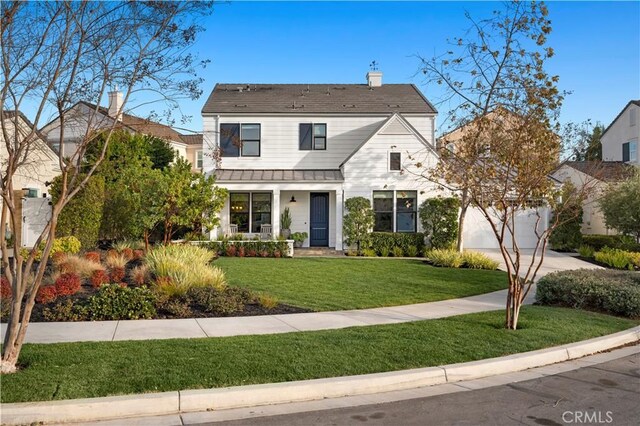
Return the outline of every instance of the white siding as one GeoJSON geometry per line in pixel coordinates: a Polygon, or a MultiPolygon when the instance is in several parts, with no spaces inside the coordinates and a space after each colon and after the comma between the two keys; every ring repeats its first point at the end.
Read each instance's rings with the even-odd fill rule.
{"type": "MultiPolygon", "coordinates": [[[[343,117],[331,116],[303,117],[299,116],[287,116],[220,117],[220,123],[261,123],[261,157],[224,157],[219,167],[229,169],[337,169],[343,161],[385,121],[389,116],[376,116],[343,117]],[[299,150],[299,123],[327,123],[327,149],[306,151],[299,150]]],[[[205,116],[203,120],[204,132],[204,150],[210,152],[217,145],[218,126],[216,117],[205,116]]],[[[433,119],[426,115],[421,117],[412,117],[408,119],[427,139],[431,139],[433,119]]],[[[210,157],[204,166],[205,171],[212,171],[216,166],[210,157]]]]}
{"type": "MultiPolygon", "coordinates": [[[[637,147],[640,140],[640,107],[631,103],[610,126],[605,134],[601,137],[602,147],[602,156],[604,161],[622,161],[622,145],[627,142],[635,141],[637,147]],[[631,126],[632,122],[632,115],[635,115],[635,124],[631,126]]],[[[640,164],[640,149],[638,149],[635,159],[629,159],[640,164]]]]}

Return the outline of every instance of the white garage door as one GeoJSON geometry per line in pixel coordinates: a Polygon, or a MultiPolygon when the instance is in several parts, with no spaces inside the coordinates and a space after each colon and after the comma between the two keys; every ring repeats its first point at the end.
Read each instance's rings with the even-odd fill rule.
{"type": "MultiPolygon", "coordinates": [[[[498,243],[489,223],[480,210],[476,208],[469,208],[466,215],[463,233],[465,248],[476,249],[499,248],[498,243]]],[[[520,248],[527,249],[535,248],[538,239],[535,234],[535,230],[537,218],[536,211],[533,209],[518,212],[515,220],[516,240],[520,248]]],[[[538,233],[544,232],[548,225],[548,208],[539,208],[539,213],[542,218],[537,225],[538,233]]],[[[507,247],[510,247],[512,243],[508,231],[505,240],[507,247]]]]}

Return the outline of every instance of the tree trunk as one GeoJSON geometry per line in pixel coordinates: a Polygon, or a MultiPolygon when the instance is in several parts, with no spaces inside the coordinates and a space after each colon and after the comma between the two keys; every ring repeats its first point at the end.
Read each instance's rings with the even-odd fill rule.
{"type": "Polygon", "coordinates": [[[506,309],[505,328],[512,330],[516,330],[519,318],[519,315],[522,304],[521,296],[522,290],[519,277],[511,275],[509,277],[509,287],[507,299],[506,309]]]}
{"type": "Polygon", "coordinates": [[[458,226],[457,246],[456,247],[458,252],[463,252],[464,248],[463,234],[464,230],[465,219],[467,210],[468,210],[469,204],[467,192],[467,189],[465,188],[462,193],[461,202],[461,209],[458,226]]]}

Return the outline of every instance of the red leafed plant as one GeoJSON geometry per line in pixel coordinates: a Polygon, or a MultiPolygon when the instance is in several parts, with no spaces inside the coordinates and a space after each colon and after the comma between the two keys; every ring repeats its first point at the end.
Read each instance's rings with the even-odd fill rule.
{"type": "Polygon", "coordinates": [[[262,250],[260,253],[261,257],[265,258],[268,257],[269,257],[269,252],[265,250],[262,250]]]}
{"type": "Polygon", "coordinates": [[[103,270],[97,270],[93,272],[90,280],[92,285],[94,288],[98,288],[103,285],[109,283],[110,281],[108,274],[103,270]]]}
{"type": "Polygon", "coordinates": [[[117,284],[119,285],[119,286],[123,288],[127,287],[129,285],[125,282],[121,282],[117,284]]]}
{"type": "Polygon", "coordinates": [[[144,250],[140,249],[137,249],[133,251],[133,258],[137,260],[137,259],[141,259],[144,258],[145,253],[144,250]]]}
{"type": "Polygon", "coordinates": [[[40,287],[36,295],[36,301],[40,303],[48,303],[54,301],[57,297],[57,293],[55,285],[44,286],[40,287]]]}
{"type": "Polygon", "coordinates": [[[236,256],[237,250],[237,249],[235,245],[231,245],[226,248],[226,255],[230,257],[232,257],[236,256]]]}
{"type": "Polygon", "coordinates": [[[122,248],[121,254],[128,260],[132,260],[134,257],[134,253],[132,249],[130,248],[124,248],[123,250],[122,248]]]}
{"type": "Polygon", "coordinates": [[[125,276],[125,268],[121,267],[113,267],[111,270],[110,274],[110,278],[112,282],[116,282],[117,283],[121,281],[125,276]]]}
{"type": "Polygon", "coordinates": [[[63,273],[55,282],[55,286],[56,294],[60,296],[72,295],[76,293],[80,290],[81,284],[80,278],[78,275],[71,273],[63,273]]]}
{"type": "Polygon", "coordinates": [[[245,248],[246,247],[242,246],[238,249],[238,256],[241,257],[245,257],[245,248]]]}
{"type": "Polygon", "coordinates": [[[119,255],[118,251],[114,249],[111,249],[107,251],[106,257],[117,257],[119,255]]]}
{"type": "Polygon", "coordinates": [[[281,252],[279,250],[275,250],[274,253],[274,257],[277,258],[281,258],[281,252]]]}
{"type": "Polygon", "coordinates": [[[96,251],[85,252],[84,256],[86,259],[97,263],[100,263],[101,257],[100,258],[100,253],[96,251]]]}
{"type": "Polygon", "coordinates": [[[66,253],[62,252],[55,252],[57,253],[53,253],[51,257],[53,264],[58,265],[62,265],[65,261],[66,257],[66,253]]]}
{"type": "Polygon", "coordinates": [[[257,253],[255,249],[249,249],[247,253],[247,257],[256,257],[257,253]]]}
{"type": "Polygon", "coordinates": [[[0,297],[3,299],[11,299],[12,295],[12,290],[11,285],[6,277],[2,276],[0,279],[0,297]]]}

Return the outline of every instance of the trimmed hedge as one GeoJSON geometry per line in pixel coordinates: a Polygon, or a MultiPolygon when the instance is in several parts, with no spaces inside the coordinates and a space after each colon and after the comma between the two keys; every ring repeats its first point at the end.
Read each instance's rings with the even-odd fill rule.
{"type": "Polygon", "coordinates": [[[218,256],[241,257],[287,257],[288,251],[288,243],[282,240],[272,241],[247,240],[245,241],[231,241],[223,240],[221,241],[210,241],[205,243],[197,244],[215,252],[218,256]]]}
{"type": "Polygon", "coordinates": [[[632,238],[628,236],[616,235],[582,235],[582,244],[587,245],[595,249],[595,251],[599,251],[606,247],[619,249],[636,252],[640,251],[640,244],[633,242],[632,238]]]}
{"type": "Polygon", "coordinates": [[[372,232],[370,235],[370,249],[374,250],[378,256],[386,257],[390,255],[397,257],[401,249],[404,256],[409,254],[418,255],[423,252],[425,246],[423,233],[400,233],[378,232],[372,232]]]}
{"type": "Polygon", "coordinates": [[[581,309],[598,311],[631,318],[640,318],[640,273],[626,271],[598,270],[579,269],[581,270],[553,272],[540,279],[537,285],[536,298],[537,302],[544,305],[557,305],[581,309]]]}

